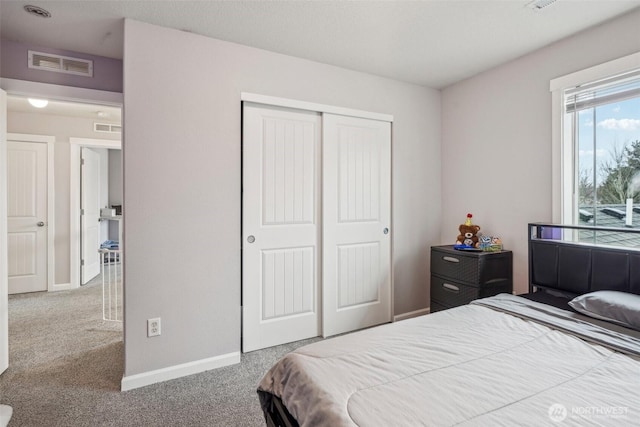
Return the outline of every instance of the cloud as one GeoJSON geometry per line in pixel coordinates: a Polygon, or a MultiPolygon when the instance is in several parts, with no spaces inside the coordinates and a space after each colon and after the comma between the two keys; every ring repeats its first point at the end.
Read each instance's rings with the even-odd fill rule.
{"type": "Polygon", "coordinates": [[[593,116],[593,112],[590,108],[590,110],[581,110],[577,113],[582,117],[580,117],[579,122],[581,126],[592,127],[594,123],[592,118],[593,116]]]}
{"type": "Polygon", "coordinates": [[[598,122],[597,126],[610,130],[624,130],[631,131],[640,130],[640,119],[605,119],[605,120],[598,122]]]}

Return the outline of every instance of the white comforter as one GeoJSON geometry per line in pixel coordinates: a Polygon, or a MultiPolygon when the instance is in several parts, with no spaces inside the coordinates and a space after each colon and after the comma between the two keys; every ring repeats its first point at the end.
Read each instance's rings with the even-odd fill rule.
{"type": "MultiPolygon", "coordinates": [[[[497,309],[472,304],[323,341],[300,348],[284,357],[268,372],[258,388],[279,397],[301,426],[503,426],[584,425],[640,426],[640,340],[611,332],[612,346],[620,352],[537,322],[498,311],[500,305],[527,305],[535,309],[545,306],[509,295],[502,295],[486,300],[498,299],[497,309]]],[[[578,322],[577,330],[586,325],[585,337],[595,329],[595,339],[604,342],[605,330],[578,322]]]]}

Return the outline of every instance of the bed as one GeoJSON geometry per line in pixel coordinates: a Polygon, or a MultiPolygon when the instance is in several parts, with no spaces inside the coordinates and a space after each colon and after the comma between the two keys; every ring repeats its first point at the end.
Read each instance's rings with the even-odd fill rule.
{"type": "Polygon", "coordinates": [[[597,233],[636,233],[640,231],[529,223],[529,292],[521,296],[503,294],[475,301],[471,304],[322,341],[302,347],[288,354],[273,366],[259,384],[258,393],[268,426],[459,426],[567,425],[637,425],[640,419],[640,255],[637,249],[598,245],[597,233]],[[594,233],[595,242],[585,243],[585,233],[594,233]]]}

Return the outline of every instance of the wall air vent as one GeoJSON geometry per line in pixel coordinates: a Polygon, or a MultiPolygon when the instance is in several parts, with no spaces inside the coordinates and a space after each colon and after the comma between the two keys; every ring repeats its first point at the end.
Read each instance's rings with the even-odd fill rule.
{"type": "Polygon", "coordinates": [[[539,11],[549,6],[557,1],[558,0],[535,0],[527,4],[527,7],[534,10],[535,11],[539,11]]]}
{"type": "Polygon", "coordinates": [[[121,129],[121,125],[115,124],[110,124],[100,123],[94,122],[94,131],[96,132],[109,133],[121,133],[122,127],[121,129]]]}
{"type": "Polygon", "coordinates": [[[93,77],[93,61],[77,58],[63,56],[54,54],[38,52],[29,50],[28,53],[28,67],[34,69],[58,72],[89,77],[93,77]]]}

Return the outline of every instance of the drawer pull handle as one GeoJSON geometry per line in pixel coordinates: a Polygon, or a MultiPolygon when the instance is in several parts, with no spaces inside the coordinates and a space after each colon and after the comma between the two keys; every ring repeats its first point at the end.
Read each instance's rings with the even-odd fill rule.
{"type": "Polygon", "coordinates": [[[442,286],[444,288],[449,291],[456,292],[456,293],[460,291],[460,289],[459,287],[452,284],[447,283],[443,283],[442,286]]]}
{"type": "Polygon", "coordinates": [[[451,262],[456,263],[460,262],[460,260],[456,258],[448,256],[444,256],[442,259],[448,262],[451,262]]]}

